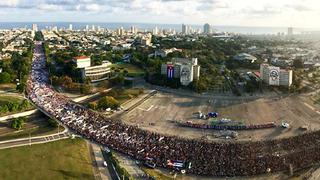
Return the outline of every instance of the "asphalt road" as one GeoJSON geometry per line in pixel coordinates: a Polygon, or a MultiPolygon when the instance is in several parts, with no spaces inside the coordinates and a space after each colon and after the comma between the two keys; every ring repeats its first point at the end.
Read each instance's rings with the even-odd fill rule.
{"type": "Polygon", "coordinates": [[[5,141],[1,141],[0,144],[0,149],[3,149],[16,147],[29,145],[46,143],[63,139],[69,138],[70,136],[66,129],[65,131],[60,133],[49,135],[34,137],[17,139],[5,141]]]}

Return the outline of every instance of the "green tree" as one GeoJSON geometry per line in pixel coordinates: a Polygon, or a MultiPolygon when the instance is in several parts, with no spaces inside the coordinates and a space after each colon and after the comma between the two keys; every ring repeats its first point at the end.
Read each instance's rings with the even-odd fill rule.
{"type": "Polygon", "coordinates": [[[9,83],[11,80],[11,75],[10,74],[6,72],[2,72],[1,74],[0,72],[0,83],[9,83]]]}
{"type": "Polygon", "coordinates": [[[19,107],[20,110],[24,110],[29,108],[30,106],[30,104],[28,100],[24,99],[21,103],[19,107]]]}
{"type": "Polygon", "coordinates": [[[11,128],[15,129],[16,130],[20,130],[23,126],[26,119],[25,117],[21,117],[17,118],[14,118],[11,123],[11,128]]]}
{"type": "Polygon", "coordinates": [[[299,69],[303,68],[304,66],[302,60],[298,59],[295,59],[293,62],[293,67],[299,69]]]}
{"type": "Polygon", "coordinates": [[[98,108],[101,109],[105,109],[110,108],[115,109],[119,107],[120,105],[120,103],[114,98],[110,96],[105,96],[107,97],[104,97],[100,99],[99,98],[98,104],[98,108]]]}
{"type": "Polygon", "coordinates": [[[98,107],[96,102],[90,102],[89,104],[88,102],[88,107],[91,109],[96,110],[97,108],[98,107]]]}

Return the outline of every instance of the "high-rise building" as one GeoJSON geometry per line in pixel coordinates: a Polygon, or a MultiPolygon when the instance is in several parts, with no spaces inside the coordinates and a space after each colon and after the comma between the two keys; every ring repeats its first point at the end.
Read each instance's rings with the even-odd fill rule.
{"type": "Polygon", "coordinates": [[[89,31],[89,25],[86,25],[86,26],[85,30],[88,31],[89,31]]]}
{"type": "Polygon", "coordinates": [[[123,27],[121,27],[116,30],[116,34],[119,36],[123,36],[125,32],[123,27]]]}
{"type": "Polygon", "coordinates": [[[158,27],[157,26],[153,29],[152,34],[154,35],[158,35],[159,33],[158,27]]]}
{"type": "Polygon", "coordinates": [[[73,29],[73,25],[71,24],[69,24],[69,30],[72,31],[73,29]]]}
{"type": "Polygon", "coordinates": [[[203,29],[203,33],[206,34],[211,34],[212,32],[212,30],[210,24],[206,23],[205,25],[204,23],[203,29]]]}
{"type": "Polygon", "coordinates": [[[95,25],[92,25],[92,31],[95,31],[95,25]]]}
{"type": "Polygon", "coordinates": [[[38,29],[37,24],[32,24],[32,30],[34,31],[38,31],[38,29]]]}
{"type": "Polygon", "coordinates": [[[293,34],[293,28],[291,27],[288,28],[288,33],[287,34],[288,36],[292,36],[293,34]]]}
{"type": "Polygon", "coordinates": [[[131,26],[131,29],[130,30],[132,34],[136,34],[137,32],[137,28],[135,26],[131,26]]]}
{"type": "Polygon", "coordinates": [[[187,34],[189,33],[189,29],[187,25],[183,24],[182,25],[182,34],[188,35],[187,34]]]}

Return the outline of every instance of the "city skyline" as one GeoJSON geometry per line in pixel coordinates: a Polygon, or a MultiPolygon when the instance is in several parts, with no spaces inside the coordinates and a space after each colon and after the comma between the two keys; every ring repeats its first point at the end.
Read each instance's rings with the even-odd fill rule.
{"type": "Polygon", "coordinates": [[[291,27],[310,27],[317,28],[316,21],[320,16],[320,2],[313,0],[307,0],[308,2],[297,0],[283,0],[279,1],[273,0],[265,0],[257,2],[252,0],[233,1],[229,0],[214,0],[208,1],[198,0],[155,0],[151,1],[141,0],[135,0],[131,1],[125,0],[118,1],[112,0],[38,0],[34,1],[28,0],[8,0],[0,2],[1,15],[0,22],[125,22],[148,23],[171,24],[201,24],[208,23],[214,25],[241,26],[291,27]]]}

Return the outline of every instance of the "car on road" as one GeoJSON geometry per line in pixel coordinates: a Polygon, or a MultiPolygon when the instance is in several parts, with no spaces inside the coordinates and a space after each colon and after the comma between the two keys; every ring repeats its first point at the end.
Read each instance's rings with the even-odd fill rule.
{"type": "Polygon", "coordinates": [[[106,146],[104,146],[103,149],[106,153],[110,153],[112,151],[106,146]]]}
{"type": "Polygon", "coordinates": [[[106,161],[104,161],[103,164],[104,167],[107,167],[108,165],[106,161]]]}

